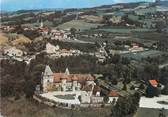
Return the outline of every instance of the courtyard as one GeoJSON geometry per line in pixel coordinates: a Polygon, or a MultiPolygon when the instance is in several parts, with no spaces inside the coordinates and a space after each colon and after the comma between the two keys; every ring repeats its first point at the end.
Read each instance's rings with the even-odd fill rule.
{"type": "Polygon", "coordinates": [[[62,103],[71,104],[79,105],[80,103],[79,99],[77,98],[82,95],[80,94],[85,91],[73,91],[75,92],[71,91],[66,92],[58,91],[52,91],[54,92],[50,92],[41,94],[39,95],[42,96],[42,97],[58,103],[62,103]]]}

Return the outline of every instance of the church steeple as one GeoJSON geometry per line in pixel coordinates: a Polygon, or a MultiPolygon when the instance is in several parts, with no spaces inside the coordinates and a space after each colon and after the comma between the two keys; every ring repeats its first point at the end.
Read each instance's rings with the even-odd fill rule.
{"type": "Polygon", "coordinates": [[[41,18],[40,27],[41,28],[45,27],[44,26],[43,21],[41,18]]]}

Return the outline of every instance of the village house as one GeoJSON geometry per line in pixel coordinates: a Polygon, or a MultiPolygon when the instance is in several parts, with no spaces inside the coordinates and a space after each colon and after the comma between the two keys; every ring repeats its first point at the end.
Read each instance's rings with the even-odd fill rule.
{"type": "Polygon", "coordinates": [[[159,83],[155,80],[150,80],[149,79],[148,84],[146,91],[146,97],[153,97],[158,96],[156,97],[160,96],[161,92],[161,91],[166,87],[160,83],[159,83]]]}
{"type": "Polygon", "coordinates": [[[108,55],[104,47],[102,47],[98,49],[96,53],[95,51],[95,55],[98,59],[98,63],[99,62],[103,63],[106,59],[106,58],[108,55]]]}
{"type": "Polygon", "coordinates": [[[49,34],[49,36],[50,36],[52,40],[59,40],[66,39],[70,39],[70,37],[68,36],[70,33],[70,32],[62,30],[60,30],[52,29],[49,34]]]}
{"type": "Polygon", "coordinates": [[[37,31],[43,36],[49,35],[47,34],[51,31],[46,27],[44,28],[38,28],[38,30],[37,31]]]}
{"type": "Polygon", "coordinates": [[[157,87],[158,86],[158,82],[155,80],[149,80],[150,85],[154,86],[152,87],[157,87]]]}
{"type": "Polygon", "coordinates": [[[3,50],[3,54],[13,57],[20,57],[26,54],[26,53],[21,50],[16,48],[17,47],[10,47],[8,48],[7,48],[3,50]]]}
{"type": "Polygon", "coordinates": [[[133,47],[129,48],[130,53],[131,52],[139,52],[144,51],[144,48],[143,47],[139,47],[139,45],[135,43],[134,44],[133,42],[131,46],[133,47]]]}
{"type": "Polygon", "coordinates": [[[52,55],[53,55],[59,58],[59,57],[74,56],[79,56],[79,55],[83,53],[79,50],[75,50],[69,49],[71,50],[64,49],[60,49],[59,45],[57,45],[55,46],[49,43],[47,43],[46,46],[46,50],[45,50],[47,54],[52,55]]]}
{"type": "Polygon", "coordinates": [[[56,46],[53,45],[49,43],[47,43],[46,46],[46,53],[51,54],[53,54],[59,51],[59,49],[60,49],[58,45],[56,46]]]}
{"type": "Polygon", "coordinates": [[[63,38],[63,33],[61,31],[57,30],[51,30],[50,36],[51,35],[52,36],[51,39],[56,40],[62,40],[63,38]]]}
{"type": "Polygon", "coordinates": [[[111,90],[108,94],[109,99],[108,102],[109,103],[115,104],[118,99],[119,96],[116,90],[111,90]]]}
{"type": "Polygon", "coordinates": [[[0,29],[8,32],[11,31],[15,30],[16,26],[14,25],[9,26],[7,25],[2,25],[1,24],[0,29]]]}

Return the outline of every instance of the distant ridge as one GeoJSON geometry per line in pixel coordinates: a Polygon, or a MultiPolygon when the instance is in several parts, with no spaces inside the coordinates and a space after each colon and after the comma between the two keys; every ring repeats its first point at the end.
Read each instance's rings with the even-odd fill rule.
{"type": "Polygon", "coordinates": [[[1,13],[21,13],[34,12],[38,12],[43,11],[41,12],[46,11],[59,11],[71,9],[77,9],[75,10],[85,9],[89,9],[104,8],[111,8],[113,6],[118,5],[122,5],[126,8],[130,8],[135,7],[141,4],[146,3],[151,3],[156,5],[157,6],[167,6],[168,8],[168,0],[163,0],[165,1],[158,1],[157,3],[153,2],[145,2],[147,1],[141,2],[135,2],[123,3],[119,3],[107,5],[102,5],[93,7],[79,8],[51,8],[37,9],[25,9],[13,11],[1,11],[1,13]]]}

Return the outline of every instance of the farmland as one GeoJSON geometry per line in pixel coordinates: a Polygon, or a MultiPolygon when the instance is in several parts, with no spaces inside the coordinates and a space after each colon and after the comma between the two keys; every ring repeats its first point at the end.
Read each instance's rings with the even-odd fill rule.
{"type": "Polygon", "coordinates": [[[68,29],[72,28],[72,27],[77,29],[77,30],[81,29],[79,30],[85,30],[93,28],[97,28],[95,27],[100,26],[103,24],[98,24],[94,23],[96,24],[92,23],[88,23],[82,20],[74,20],[67,22],[58,26],[57,28],[62,29],[68,29]]]}

